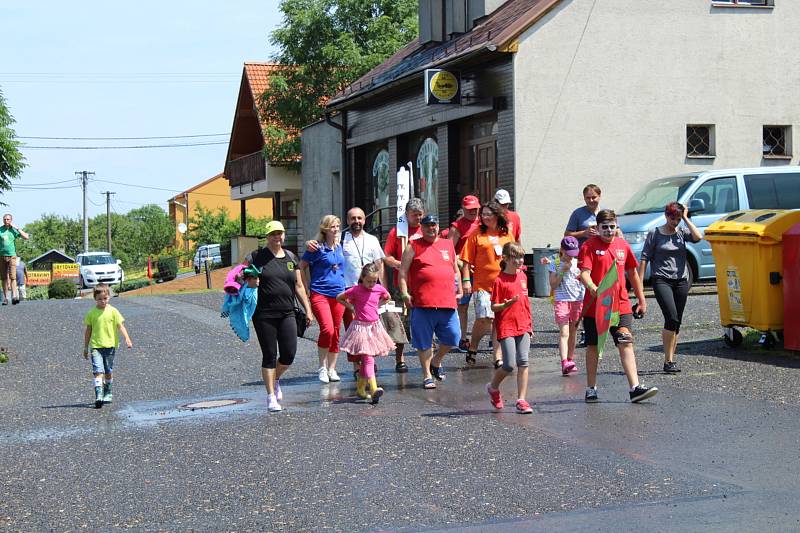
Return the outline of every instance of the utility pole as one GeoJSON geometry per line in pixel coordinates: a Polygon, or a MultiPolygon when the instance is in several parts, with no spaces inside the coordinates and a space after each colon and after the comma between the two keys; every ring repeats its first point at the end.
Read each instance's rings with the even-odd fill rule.
{"type": "Polygon", "coordinates": [[[106,191],[102,194],[105,194],[107,198],[106,205],[107,203],[107,250],[110,254],[112,252],[111,247],[111,230],[110,207],[110,195],[115,194],[115,192],[106,191]]]}
{"type": "Polygon", "coordinates": [[[83,195],[83,252],[89,252],[88,222],[87,211],[87,188],[89,175],[94,176],[95,172],[81,171],[76,171],[75,174],[79,177],[81,184],[83,195]]]}

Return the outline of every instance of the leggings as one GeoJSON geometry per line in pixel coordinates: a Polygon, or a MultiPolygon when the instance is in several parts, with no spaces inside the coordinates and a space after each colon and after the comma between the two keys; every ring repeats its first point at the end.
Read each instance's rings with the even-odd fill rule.
{"type": "Polygon", "coordinates": [[[339,353],[339,345],[340,329],[345,308],[335,298],[326,296],[312,291],[310,301],[312,311],[318,322],[320,329],[318,339],[317,346],[321,348],[327,348],[330,353],[339,353]]]}
{"type": "Polygon", "coordinates": [[[683,314],[687,299],[689,288],[687,279],[674,279],[653,277],[652,284],[655,296],[664,317],[664,329],[675,333],[679,332],[683,314]]]}
{"type": "Polygon", "coordinates": [[[285,366],[289,366],[294,362],[297,346],[297,326],[294,313],[290,312],[287,316],[276,318],[256,317],[253,321],[254,328],[262,351],[262,368],[271,369],[276,369],[276,361],[285,366]],[[278,351],[280,351],[280,356],[278,359],[278,351]]]}
{"type": "Polygon", "coordinates": [[[513,337],[508,337],[504,338],[499,341],[502,352],[502,368],[507,372],[513,371],[512,362],[514,359],[518,368],[528,367],[528,358],[530,347],[530,332],[525,334],[513,337]]]}
{"type": "Polygon", "coordinates": [[[374,356],[366,355],[360,355],[361,361],[359,372],[360,376],[367,379],[375,377],[374,364],[374,356]]]}

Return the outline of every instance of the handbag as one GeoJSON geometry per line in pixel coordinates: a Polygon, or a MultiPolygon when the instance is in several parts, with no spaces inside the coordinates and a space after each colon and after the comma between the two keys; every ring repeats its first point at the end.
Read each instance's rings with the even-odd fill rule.
{"type": "Polygon", "coordinates": [[[307,324],[307,316],[304,307],[300,303],[297,297],[295,295],[294,311],[297,329],[297,337],[303,337],[306,330],[307,324]]]}

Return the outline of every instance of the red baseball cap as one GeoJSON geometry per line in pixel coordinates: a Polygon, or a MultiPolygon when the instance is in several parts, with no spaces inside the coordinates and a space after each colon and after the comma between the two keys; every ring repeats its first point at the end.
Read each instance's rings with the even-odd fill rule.
{"type": "Polygon", "coordinates": [[[468,195],[463,198],[462,203],[462,207],[466,209],[475,209],[480,208],[480,201],[476,196],[472,195],[468,195]]]}

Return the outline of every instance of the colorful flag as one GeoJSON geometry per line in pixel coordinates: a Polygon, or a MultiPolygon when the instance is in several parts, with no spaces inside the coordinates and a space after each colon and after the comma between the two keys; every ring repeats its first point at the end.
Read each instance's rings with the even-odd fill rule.
{"type": "Polygon", "coordinates": [[[619,307],[619,279],[618,268],[615,261],[612,266],[602,279],[597,289],[595,309],[595,320],[598,337],[598,356],[602,358],[605,343],[609,333],[610,328],[618,325],[620,316],[619,307]]]}

